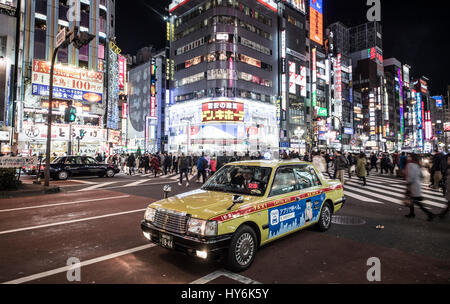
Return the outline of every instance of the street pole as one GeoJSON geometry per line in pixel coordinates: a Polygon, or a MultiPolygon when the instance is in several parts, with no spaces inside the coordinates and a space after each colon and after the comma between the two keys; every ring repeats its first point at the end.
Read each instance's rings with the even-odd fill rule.
{"type": "Polygon", "coordinates": [[[50,172],[50,157],[51,149],[52,119],[53,94],[53,85],[54,71],[54,67],[58,51],[59,51],[59,46],[54,49],[52,56],[52,59],[50,73],[49,96],[49,100],[48,117],[47,121],[48,127],[47,134],[46,157],[46,163],[44,175],[45,175],[45,181],[44,186],[49,188],[50,172]]]}

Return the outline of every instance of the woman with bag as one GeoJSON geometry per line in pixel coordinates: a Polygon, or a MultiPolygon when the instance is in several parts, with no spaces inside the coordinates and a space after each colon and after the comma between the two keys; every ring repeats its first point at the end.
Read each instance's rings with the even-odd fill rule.
{"type": "Polygon", "coordinates": [[[364,153],[360,153],[360,154],[357,160],[356,169],[356,174],[363,182],[363,186],[367,186],[366,180],[367,174],[367,170],[366,166],[367,162],[366,157],[364,153]]]}

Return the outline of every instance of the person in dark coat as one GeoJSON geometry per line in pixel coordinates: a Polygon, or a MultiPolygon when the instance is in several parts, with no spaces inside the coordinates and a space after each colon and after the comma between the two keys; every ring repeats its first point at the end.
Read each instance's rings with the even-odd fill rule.
{"type": "Polygon", "coordinates": [[[151,160],[151,165],[155,175],[155,179],[156,178],[158,173],[159,173],[160,169],[160,162],[158,156],[154,155],[151,160]]]}
{"type": "Polygon", "coordinates": [[[127,166],[129,169],[129,175],[131,176],[134,172],[134,171],[136,164],[136,160],[134,154],[135,153],[131,153],[129,157],[128,158],[127,162],[127,166]]]}

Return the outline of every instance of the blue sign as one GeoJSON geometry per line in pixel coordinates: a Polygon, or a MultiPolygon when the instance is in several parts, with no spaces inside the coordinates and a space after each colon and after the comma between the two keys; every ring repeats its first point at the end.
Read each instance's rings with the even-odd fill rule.
{"type": "Polygon", "coordinates": [[[430,97],[436,101],[436,107],[441,108],[443,108],[443,97],[441,96],[437,96],[433,97],[430,97]]]}
{"type": "MultiPolygon", "coordinates": [[[[53,87],[53,97],[61,99],[71,99],[79,101],[91,102],[95,102],[102,103],[102,94],[98,93],[95,93],[73,89],[62,88],[58,87],[53,87]],[[92,96],[93,94],[96,95],[94,100],[85,99],[88,96],[92,96]]],[[[47,85],[36,84],[32,84],[32,95],[43,96],[49,96],[49,86],[47,85]]]]}
{"type": "Polygon", "coordinates": [[[351,135],[355,134],[354,133],[354,130],[351,128],[344,128],[344,134],[351,135]]]}
{"type": "Polygon", "coordinates": [[[269,239],[275,238],[305,226],[313,222],[316,222],[319,218],[321,209],[326,197],[325,193],[318,196],[307,198],[302,200],[298,199],[291,203],[281,206],[273,208],[269,210],[269,239]]]}
{"type": "Polygon", "coordinates": [[[323,14],[323,0],[310,0],[310,8],[313,8],[320,13],[323,14]]]}
{"type": "Polygon", "coordinates": [[[281,142],[280,145],[281,148],[290,148],[290,143],[288,142],[281,142]]]}

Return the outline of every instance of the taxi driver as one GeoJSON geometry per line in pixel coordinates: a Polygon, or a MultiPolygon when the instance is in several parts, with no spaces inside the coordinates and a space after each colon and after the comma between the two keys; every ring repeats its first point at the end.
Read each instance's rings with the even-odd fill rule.
{"type": "Polygon", "coordinates": [[[247,190],[248,191],[253,191],[258,190],[259,186],[259,181],[255,180],[253,175],[253,171],[251,169],[247,168],[242,170],[241,171],[240,169],[238,174],[233,178],[233,184],[237,185],[237,186],[247,190]]]}

